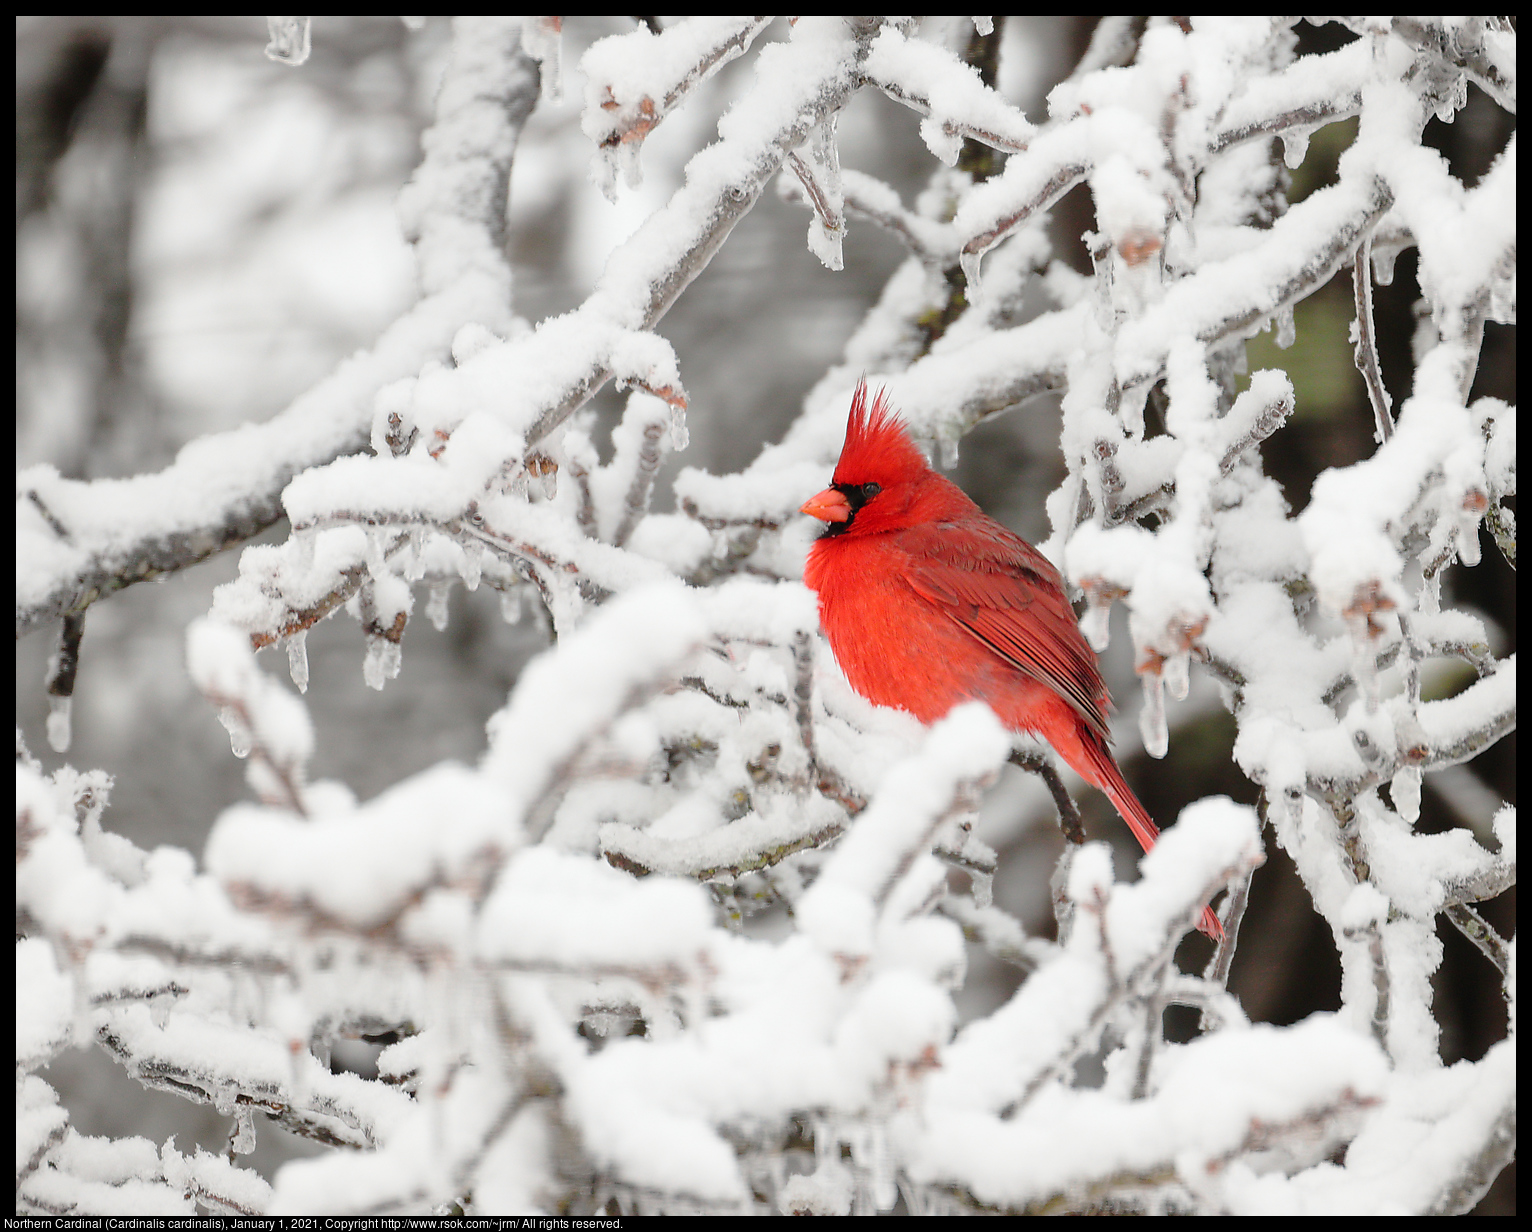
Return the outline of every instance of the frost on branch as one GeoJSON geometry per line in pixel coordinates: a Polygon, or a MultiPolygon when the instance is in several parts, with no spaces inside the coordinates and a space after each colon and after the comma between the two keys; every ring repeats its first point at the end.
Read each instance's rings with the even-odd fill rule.
{"type": "Polygon", "coordinates": [[[746,50],[772,19],[760,17],[695,17],[657,34],[644,25],[630,33],[599,40],[582,56],[581,67],[587,78],[586,101],[581,123],[583,132],[599,148],[592,174],[608,199],[615,199],[617,170],[621,169],[630,188],[641,182],[640,153],[643,141],[692,90],[746,50]]]}
{"type": "Polygon", "coordinates": [[[445,28],[432,121],[396,207],[419,274],[420,302],[271,421],[194,439],[161,473],[91,482],[30,465],[17,481],[18,635],[63,618],[49,689],[56,749],[92,660],[82,613],[127,586],[243,544],[235,579],[197,594],[205,615],[176,628],[202,724],[245,761],[246,798],[209,809],[201,851],[145,847],[104,827],[111,776],[43,766],[17,741],[18,1211],[299,1214],[1463,1213],[1480,1201],[1514,1146],[1514,1029],[1453,1064],[1445,934],[1514,1006],[1515,947],[1486,903],[1515,886],[1515,817],[1479,771],[1516,724],[1513,631],[1468,585],[1514,557],[1515,406],[1474,386],[1515,304],[1515,137],[1473,178],[1422,139],[1472,106],[1514,112],[1514,31],[1495,18],[1105,18],[1079,65],[1060,65],[1020,103],[974,49],[1012,56],[1036,28],[999,19],[804,18],[458,19],[445,28]],[[1139,688],[1116,682],[1118,751],[1179,759],[1131,774],[1174,780],[1189,749],[1245,776],[1254,808],[1191,776],[1135,880],[1081,825],[1092,799],[975,703],[927,728],[854,695],[825,645],[801,570],[811,531],[797,511],[834,465],[851,387],[865,373],[943,467],[1009,423],[1028,458],[1058,459],[1042,548],[1085,601],[1084,629],[1098,651],[1125,634],[1139,688]],[[740,471],[709,473],[721,444],[766,434],[717,393],[807,366],[819,338],[761,356],[708,337],[700,354],[667,316],[772,183],[808,217],[808,255],[739,242],[752,280],[806,257],[793,336],[827,333],[814,288],[851,280],[872,226],[907,252],[795,415],[740,471]],[[590,280],[544,319],[528,323],[514,173],[580,166],[549,212],[579,245],[603,194],[633,206],[644,145],[649,174],[668,194],[609,249],[557,255],[590,280]],[[421,603],[444,643],[496,609],[539,640],[530,662],[473,666],[509,679],[472,755],[444,761],[435,739],[459,698],[410,693],[421,603]],[[145,1087],[210,1107],[228,1126],[225,1151],[95,1136],[50,1061],[94,1047],[145,1087]],[[1247,961],[1260,943],[1334,944],[1339,1011],[1262,1023],[1247,961]],[[364,753],[390,772],[370,799],[326,775],[356,737],[332,707],[323,622],[338,614],[358,698],[402,730],[364,753]],[[1358,369],[1356,407],[1323,405],[1306,370],[1319,331],[1358,369]],[[857,95],[901,123],[917,180],[871,146],[857,95]],[[1286,458],[1315,423],[1359,451],[1326,456],[1298,481],[1286,458]],[[1213,897],[1228,937],[1196,968],[1177,949],[1213,897]],[[246,1160],[262,1133],[330,1148],[258,1173],[246,1160]],[[1379,288],[1407,280],[1411,251],[1420,305],[1403,346],[1379,288]],[[1275,916],[1268,840],[1296,867],[1302,911],[1275,916]],[[1070,837],[1053,877],[1020,843],[1047,832],[1056,811],[1070,837]],[[1293,177],[1327,144],[1339,152],[1331,181],[1297,196],[1293,177]],[[1345,322],[1308,310],[1338,288],[1345,322]],[[559,112],[561,63],[584,77],[559,112]],[[1045,905],[1032,917],[1015,907],[1020,881],[1045,905]],[[1245,350],[1270,330],[1276,358],[1245,350]],[[1207,736],[1229,714],[1234,745],[1207,736]]]}

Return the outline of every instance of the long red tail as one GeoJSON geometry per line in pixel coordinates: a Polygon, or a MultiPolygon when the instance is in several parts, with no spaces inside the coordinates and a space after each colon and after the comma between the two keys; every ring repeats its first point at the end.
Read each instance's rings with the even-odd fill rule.
{"type": "MultiPolygon", "coordinates": [[[[1154,846],[1159,834],[1157,826],[1129,786],[1107,748],[1086,735],[1080,740],[1088,765],[1074,765],[1075,769],[1099,788],[1107,795],[1146,853],[1154,846]]],[[[1224,933],[1220,922],[1210,906],[1204,906],[1197,928],[1214,941],[1222,940],[1224,933]]]]}

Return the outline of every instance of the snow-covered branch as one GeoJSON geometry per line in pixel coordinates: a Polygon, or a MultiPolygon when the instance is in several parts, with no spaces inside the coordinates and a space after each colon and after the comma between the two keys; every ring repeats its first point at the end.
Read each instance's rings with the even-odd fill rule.
{"type": "Polygon", "coordinates": [[[537,97],[536,67],[519,52],[518,28],[466,17],[457,29],[453,59],[440,99],[437,125],[426,134],[427,159],[402,198],[425,295],[413,309],[387,329],[370,351],[352,357],[269,422],[202,438],[184,448],[171,466],[156,474],[87,483],[66,479],[47,466],[25,469],[17,477],[17,637],[135,583],[181,570],[248,539],[282,517],[281,493],[295,475],[365,447],[372,429],[373,399],[382,388],[449,354],[459,330],[470,324],[505,330],[509,323],[509,271],[504,262],[505,188],[520,131],[537,97]]]}

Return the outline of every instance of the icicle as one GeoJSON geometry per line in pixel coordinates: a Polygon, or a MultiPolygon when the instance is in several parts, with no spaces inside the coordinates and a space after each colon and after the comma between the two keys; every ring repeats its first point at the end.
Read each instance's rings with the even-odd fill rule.
{"type": "Polygon", "coordinates": [[[252,735],[233,707],[222,707],[217,714],[218,720],[229,733],[232,753],[236,758],[243,759],[249,756],[252,746],[252,735]]]}
{"type": "Polygon", "coordinates": [[[812,214],[807,233],[807,245],[812,254],[830,271],[839,271],[844,268],[843,249],[842,242],[844,230],[832,230],[826,226],[817,214],[812,214]]]}
{"type": "Polygon", "coordinates": [[[450,592],[450,583],[443,580],[434,580],[429,587],[429,596],[426,613],[434,627],[439,631],[446,631],[449,622],[448,603],[450,592]]]}
{"type": "Polygon", "coordinates": [[[993,873],[970,867],[967,871],[970,879],[971,894],[975,904],[980,908],[987,909],[993,905],[993,873]]]}
{"type": "Polygon", "coordinates": [[[1296,331],[1293,307],[1289,305],[1278,310],[1275,316],[1276,331],[1275,340],[1277,347],[1285,350],[1290,348],[1296,343],[1296,331]]]}
{"type": "Polygon", "coordinates": [[[1466,567],[1474,567],[1480,563],[1481,555],[1479,538],[1480,514],[1468,509],[1462,509],[1457,519],[1457,541],[1456,548],[1459,561],[1466,567]]]}
{"type": "Polygon", "coordinates": [[[541,490],[545,499],[551,501],[555,499],[557,494],[557,482],[558,470],[556,466],[550,465],[543,470],[541,477],[541,490]]]}
{"type": "Polygon", "coordinates": [[[897,1199],[896,1167],[887,1134],[882,1125],[874,1124],[858,1128],[844,1135],[850,1147],[854,1167],[855,1194],[852,1214],[870,1214],[892,1208],[897,1199]]]}
{"type": "Polygon", "coordinates": [[[965,278],[967,286],[967,299],[971,303],[979,293],[980,283],[980,266],[982,254],[977,252],[971,252],[965,248],[959,253],[959,263],[965,278]]]}
{"type": "Polygon", "coordinates": [[[158,1030],[163,1031],[167,1026],[171,1010],[175,1002],[175,998],[172,994],[165,992],[157,992],[150,995],[148,999],[148,1008],[150,1012],[152,1025],[158,1030]]]}
{"type": "Polygon", "coordinates": [[[309,666],[306,648],[307,629],[302,629],[291,635],[286,642],[289,669],[292,680],[301,693],[306,693],[309,680],[309,666]]]}
{"type": "Polygon", "coordinates": [[[387,680],[398,676],[402,663],[402,651],[400,645],[384,637],[375,636],[367,638],[367,647],[364,659],[364,680],[368,687],[378,691],[382,691],[387,680]]]}
{"type": "Polygon", "coordinates": [[[639,189],[643,182],[643,174],[641,158],[642,150],[642,141],[635,139],[626,141],[620,141],[615,148],[616,154],[615,169],[620,169],[623,181],[629,189],[639,189]]]}
{"type": "Polygon", "coordinates": [[[685,410],[681,405],[673,403],[670,406],[670,430],[671,446],[673,451],[684,451],[689,445],[689,431],[686,419],[685,410]]]}
{"type": "Polygon", "coordinates": [[[1422,780],[1422,772],[1420,767],[1411,765],[1401,768],[1392,778],[1390,792],[1395,810],[1409,825],[1413,826],[1419,821],[1422,780]]]}
{"type": "Polygon", "coordinates": [[[403,578],[412,583],[422,579],[425,572],[424,550],[426,541],[425,532],[419,528],[412,528],[408,534],[408,549],[404,556],[403,578]]]}
{"type": "Polygon", "coordinates": [[[1140,714],[1140,730],[1147,754],[1157,759],[1163,758],[1168,750],[1168,733],[1164,697],[1164,682],[1160,672],[1146,672],[1141,677],[1143,684],[1144,702],[1140,714]]]}
{"type": "Polygon", "coordinates": [[[383,543],[384,537],[383,532],[369,527],[365,533],[365,559],[370,574],[375,578],[383,577],[387,570],[383,543]]]}
{"type": "Polygon", "coordinates": [[[1145,381],[1128,387],[1121,392],[1118,413],[1125,431],[1130,437],[1142,440],[1144,432],[1144,410],[1152,383],[1145,381]]]}
{"type": "Polygon", "coordinates": [[[235,1126],[229,1143],[234,1153],[245,1155],[251,1154],[255,1150],[256,1138],[253,1111],[249,1105],[238,1105],[235,1112],[235,1126]]]}
{"type": "Polygon", "coordinates": [[[1440,582],[1441,574],[1439,572],[1423,580],[1419,598],[1419,609],[1423,615],[1437,615],[1440,611],[1440,582]]]}
{"type": "Polygon", "coordinates": [[[64,753],[69,750],[72,738],[71,719],[72,697],[49,696],[50,709],[46,724],[46,734],[50,746],[55,752],[64,753]]]}
{"type": "Polygon", "coordinates": [[[1311,133],[1309,129],[1288,129],[1280,134],[1283,146],[1285,166],[1290,170],[1296,170],[1305,161],[1311,133]]]}
{"type": "Polygon", "coordinates": [[[593,158],[590,173],[590,178],[610,204],[616,204],[617,200],[616,188],[617,184],[618,166],[616,156],[611,147],[600,147],[593,158]]]}
{"type": "Polygon", "coordinates": [[[471,592],[476,591],[482,576],[482,561],[479,545],[470,542],[462,547],[463,561],[460,571],[466,589],[471,592]]]}
{"type": "Polygon", "coordinates": [[[300,956],[295,965],[296,984],[292,987],[271,986],[265,1001],[265,1012],[260,1020],[268,1023],[275,1030],[288,1057],[288,1079],[293,1102],[300,1105],[306,1100],[309,1091],[306,1041],[312,1031],[312,1021],[296,989],[302,986],[304,961],[300,956]]]}
{"type": "Polygon", "coordinates": [[[541,96],[544,101],[558,103],[562,97],[561,63],[562,54],[561,41],[562,15],[525,17],[522,28],[522,46],[527,55],[539,62],[541,96]]]}
{"type": "Polygon", "coordinates": [[[230,1084],[217,1083],[212,1091],[213,1101],[217,1112],[222,1116],[233,1116],[236,1105],[237,1088],[230,1084]]]}
{"type": "Polygon", "coordinates": [[[1109,626],[1111,603],[1090,601],[1081,620],[1081,628],[1090,646],[1099,654],[1106,650],[1110,639],[1109,626]]]}
{"type": "Polygon", "coordinates": [[[1467,105],[1467,80],[1464,74],[1459,73],[1454,77],[1450,89],[1443,92],[1437,100],[1435,116],[1445,124],[1452,124],[1456,112],[1467,105]]]}
{"type": "Polygon", "coordinates": [[[311,18],[307,16],[267,16],[269,42],[264,51],[265,55],[273,61],[295,67],[303,65],[311,55],[311,18]]]}
{"type": "Polygon", "coordinates": [[[522,593],[520,586],[514,586],[500,593],[500,610],[503,621],[509,625],[516,625],[520,622],[523,611],[522,593]]]}
{"type": "Polygon", "coordinates": [[[885,1125],[879,1124],[875,1127],[872,1145],[871,1176],[877,1209],[881,1211],[891,1210],[898,1198],[897,1165],[885,1125]]]}
{"type": "Polygon", "coordinates": [[[1190,657],[1188,653],[1173,655],[1164,662],[1162,669],[1162,677],[1167,692],[1171,699],[1178,701],[1184,700],[1188,694],[1189,686],[1189,669],[1190,657]]]}
{"type": "Polygon", "coordinates": [[[941,468],[945,470],[950,470],[958,466],[959,456],[959,443],[956,437],[943,434],[937,437],[937,446],[941,468]]]}
{"type": "Polygon", "coordinates": [[[1371,639],[1352,628],[1352,672],[1368,713],[1372,713],[1377,710],[1380,694],[1380,683],[1371,639]]]}
{"type": "Polygon", "coordinates": [[[1383,287],[1392,285],[1396,260],[1399,249],[1387,246],[1373,246],[1371,250],[1374,283],[1378,286],[1383,287]]]}

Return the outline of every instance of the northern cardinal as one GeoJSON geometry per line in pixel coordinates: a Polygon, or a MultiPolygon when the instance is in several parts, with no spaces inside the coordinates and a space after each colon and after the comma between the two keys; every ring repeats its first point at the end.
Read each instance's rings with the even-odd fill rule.
{"type": "MultiPolygon", "coordinates": [[[[818,595],[819,615],[834,654],[854,689],[871,702],[907,711],[928,724],[962,702],[982,699],[1011,730],[1043,738],[1081,776],[1106,794],[1147,853],[1159,830],[1125,780],[1109,748],[1109,693],[1054,567],[1030,544],[982,512],[957,486],[931,469],[880,391],[869,411],[865,380],[855,390],[843,448],[830,485],[800,508],[828,525],[809,551],[804,580],[818,595]]],[[[1217,916],[1205,906],[1198,927],[1215,940],[1223,935],[1217,916]]]]}

